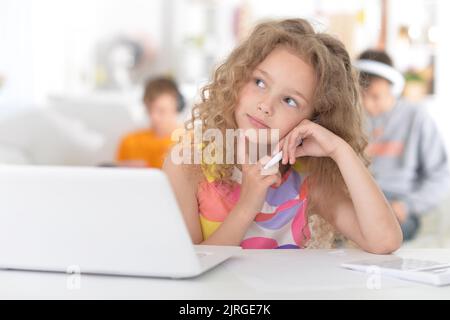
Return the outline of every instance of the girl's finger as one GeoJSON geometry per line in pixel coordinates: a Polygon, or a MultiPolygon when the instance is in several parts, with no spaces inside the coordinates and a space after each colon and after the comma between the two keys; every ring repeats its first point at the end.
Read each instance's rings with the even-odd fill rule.
{"type": "Polygon", "coordinates": [[[288,156],[288,146],[290,135],[289,133],[288,136],[285,137],[283,142],[282,153],[282,164],[287,164],[289,159],[288,156]]]}
{"type": "Polygon", "coordinates": [[[291,137],[289,140],[289,160],[290,164],[294,164],[296,160],[296,156],[295,154],[296,148],[300,145],[303,140],[302,132],[302,128],[300,127],[296,127],[291,133],[291,137]]]}
{"type": "Polygon", "coordinates": [[[279,165],[273,165],[267,169],[264,169],[264,167],[272,158],[273,157],[266,156],[261,159],[260,159],[259,163],[261,164],[261,170],[260,174],[264,176],[268,175],[272,175],[278,172],[279,167],[277,166],[279,165]]]}
{"type": "Polygon", "coordinates": [[[299,132],[298,128],[296,128],[292,131],[288,144],[288,150],[289,162],[290,164],[294,164],[295,162],[295,150],[299,142],[298,141],[299,132]]]}
{"type": "Polygon", "coordinates": [[[281,174],[278,172],[277,174],[269,175],[263,178],[264,183],[267,183],[267,186],[271,186],[274,185],[279,186],[281,183],[281,174]]]}

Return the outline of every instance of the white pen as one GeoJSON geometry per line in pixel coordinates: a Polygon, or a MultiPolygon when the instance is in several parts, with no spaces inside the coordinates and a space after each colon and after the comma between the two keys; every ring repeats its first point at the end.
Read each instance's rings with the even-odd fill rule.
{"type": "MultiPolygon", "coordinates": [[[[271,167],[277,163],[282,159],[283,155],[282,156],[282,151],[280,151],[274,155],[271,159],[263,168],[265,170],[269,169],[271,167]]],[[[299,144],[300,146],[302,143],[302,139],[299,144]]]]}

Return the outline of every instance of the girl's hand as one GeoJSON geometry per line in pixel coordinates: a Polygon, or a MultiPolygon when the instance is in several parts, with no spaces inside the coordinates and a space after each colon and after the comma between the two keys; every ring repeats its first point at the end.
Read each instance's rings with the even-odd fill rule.
{"type": "MultiPolygon", "coordinates": [[[[240,196],[237,205],[241,207],[243,211],[251,215],[256,216],[262,209],[266,196],[269,187],[274,184],[276,185],[281,183],[281,176],[277,168],[271,172],[263,172],[263,166],[271,158],[269,157],[262,159],[256,164],[249,163],[250,158],[248,155],[247,150],[244,151],[245,158],[240,161],[242,164],[242,180],[240,196]]],[[[246,142],[244,137],[244,139],[244,145],[246,142]]]]}
{"type": "Polygon", "coordinates": [[[305,118],[303,121],[283,138],[279,143],[280,147],[283,152],[282,164],[294,164],[297,157],[309,156],[318,157],[330,157],[334,159],[337,152],[345,143],[345,141],[324,127],[305,118]]]}

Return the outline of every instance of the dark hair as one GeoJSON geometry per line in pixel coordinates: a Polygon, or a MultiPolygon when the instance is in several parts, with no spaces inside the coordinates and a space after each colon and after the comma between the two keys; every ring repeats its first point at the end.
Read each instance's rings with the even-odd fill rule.
{"type": "MultiPolygon", "coordinates": [[[[393,68],[393,63],[391,57],[384,51],[372,49],[368,49],[360,54],[358,57],[358,60],[370,60],[382,63],[387,65],[393,68]]],[[[360,72],[359,82],[362,87],[365,88],[369,87],[372,82],[377,79],[382,79],[390,82],[390,81],[380,76],[365,72],[360,72]]]]}
{"type": "Polygon", "coordinates": [[[158,77],[149,80],[146,82],[144,92],[143,99],[144,103],[150,103],[160,96],[164,94],[169,94],[173,96],[177,99],[177,111],[180,112],[184,110],[185,104],[184,99],[176,83],[173,79],[166,77],[158,77]]]}
{"type": "Polygon", "coordinates": [[[370,60],[379,62],[390,66],[393,67],[393,63],[391,57],[384,51],[370,49],[361,53],[358,58],[360,60],[370,60]]]}

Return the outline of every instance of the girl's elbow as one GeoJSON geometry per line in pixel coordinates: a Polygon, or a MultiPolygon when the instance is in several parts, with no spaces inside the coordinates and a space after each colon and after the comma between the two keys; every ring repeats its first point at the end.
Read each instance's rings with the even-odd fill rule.
{"type": "Polygon", "coordinates": [[[403,237],[401,232],[400,234],[394,237],[388,237],[383,240],[375,245],[369,247],[367,251],[374,254],[385,255],[390,254],[398,250],[401,246],[403,242],[403,237]]]}
{"type": "Polygon", "coordinates": [[[199,245],[203,243],[204,242],[203,235],[193,234],[191,234],[191,239],[193,244],[195,245],[199,245]]]}

